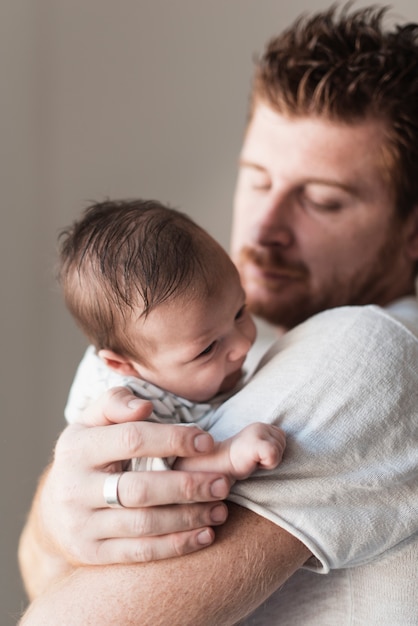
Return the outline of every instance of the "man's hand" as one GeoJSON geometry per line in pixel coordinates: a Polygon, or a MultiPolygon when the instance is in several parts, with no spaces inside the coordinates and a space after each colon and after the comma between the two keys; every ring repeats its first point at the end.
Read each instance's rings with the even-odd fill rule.
{"type": "Polygon", "coordinates": [[[227,507],[221,501],[228,495],[230,484],[221,474],[197,472],[125,472],[119,481],[118,496],[123,508],[109,508],[103,499],[103,483],[110,473],[122,471],[123,460],[138,457],[196,456],[210,452],[214,445],[211,436],[197,428],[185,428],[142,421],[150,415],[150,404],[137,399],[126,388],[117,388],[107,393],[86,410],[84,424],[71,425],[64,430],[57,443],[53,462],[41,483],[21,542],[19,555],[23,574],[29,594],[34,597],[70,565],[89,564],[134,563],[168,558],[193,552],[211,544],[215,538],[211,526],[223,523],[227,516],[227,507]],[[50,572],[40,577],[40,561],[45,557],[51,562],[50,572]]]}

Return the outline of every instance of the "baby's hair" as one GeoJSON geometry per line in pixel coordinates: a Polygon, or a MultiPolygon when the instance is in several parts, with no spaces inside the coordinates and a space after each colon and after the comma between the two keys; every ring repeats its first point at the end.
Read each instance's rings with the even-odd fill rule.
{"type": "Polygon", "coordinates": [[[155,307],[180,296],[186,303],[196,298],[209,297],[215,290],[219,273],[229,260],[224,250],[200,227],[187,216],[156,201],[135,199],[131,200],[109,200],[89,206],[78,220],[59,235],[59,279],[68,308],[90,341],[99,349],[106,348],[127,356],[138,356],[126,331],[127,323],[133,319],[146,318],[155,307]]]}

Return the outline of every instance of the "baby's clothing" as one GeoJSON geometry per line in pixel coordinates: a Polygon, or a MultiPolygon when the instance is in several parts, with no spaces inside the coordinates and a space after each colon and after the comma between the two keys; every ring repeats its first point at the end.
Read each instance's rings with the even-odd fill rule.
{"type": "MultiPolygon", "coordinates": [[[[219,405],[239,389],[240,384],[231,392],[220,394],[207,403],[195,403],[175,395],[137,377],[120,375],[105,364],[98,356],[93,346],[89,346],[77,370],[69,395],[65,411],[65,417],[69,423],[81,421],[81,414],[89,404],[110,388],[121,386],[127,387],[138,397],[153,402],[153,412],[147,421],[198,426],[203,430],[207,431],[213,426],[215,410],[219,405]]],[[[137,471],[162,470],[170,469],[175,458],[166,459],[141,457],[133,460],[129,469],[137,471]]]]}

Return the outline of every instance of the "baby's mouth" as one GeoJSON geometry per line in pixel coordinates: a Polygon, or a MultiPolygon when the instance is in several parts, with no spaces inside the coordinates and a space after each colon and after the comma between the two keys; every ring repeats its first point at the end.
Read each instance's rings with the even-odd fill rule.
{"type": "Polygon", "coordinates": [[[219,392],[226,392],[231,390],[237,385],[243,374],[241,366],[240,368],[225,377],[220,387],[219,392]]]}

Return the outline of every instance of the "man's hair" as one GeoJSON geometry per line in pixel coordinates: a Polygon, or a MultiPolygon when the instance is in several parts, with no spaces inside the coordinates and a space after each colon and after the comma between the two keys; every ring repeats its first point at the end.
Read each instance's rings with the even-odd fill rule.
{"type": "Polygon", "coordinates": [[[254,79],[250,115],[259,101],[263,101],[280,113],[291,116],[313,115],[341,122],[354,123],[370,119],[382,121],[386,136],[383,156],[394,192],[399,214],[405,216],[418,204],[418,24],[410,23],[387,30],[383,23],[389,7],[372,6],[350,12],[350,2],[339,11],[334,4],[329,10],[309,16],[303,15],[294,24],[268,43],[263,55],[257,62],[254,79]]]}
{"type": "Polygon", "coordinates": [[[145,317],[157,306],[176,297],[182,297],[186,303],[194,299],[208,297],[215,292],[221,269],[225,270],[226,252],[201,228],[187,216],[156,201],[130,200],[106,201],[94,204],[87,208],[80,219],[59,235],[59,267],[58,276],[67,306],[81,328],[97,349],[106,348],[124,355],[138,358],[137,350],[127,333],[127,323],[145,317]]]}

